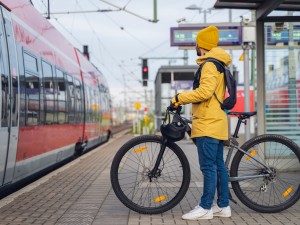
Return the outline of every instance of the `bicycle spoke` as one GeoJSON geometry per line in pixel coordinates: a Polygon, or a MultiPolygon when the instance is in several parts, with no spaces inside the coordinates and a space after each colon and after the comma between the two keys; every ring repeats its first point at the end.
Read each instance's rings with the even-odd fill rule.
{"type": "Polygon", "coordinates": [[[299,152],[300,148],[293,150],[288,143],[285,138],[282,138],[278,135],[261,135],[259,139],[254,138],[252,142],[248,142],[244,150],[248,152],[250,157],[245,154],[239,153],[239,158],[235,157],[234,167],[236,171],[236,177],[259,175],[266,175],[266,176],[233,182],[232,183],[233,188],[239,198],[239,194],[244,197],[240,200],[252,209],[262,212],[275,212],[280,211],[296,202],[299,195],[295,193],[299,192],[300,176],[300,160],[294,151],[299,152]],[[268,166],[268,169],[258,163],[254,159],[258,160],[268,166]]]}
{"type": "Polygon", "coordinates": [[[151,183],[148,175],[153,168],[156,162],[161,146],[159,143],[151,142],[144,142],[133,147],[124,155],[121,162],[122,166],[118,174],[118,180],[123,193],[134,203],[142,207],[155,208],[160,207],[166,204],[176,196],[182,185],[183,179],[183,170],[182,165],[178,157],[172,149],[166,147],[163,157],[158,169],[160,170],[159,174],[156,179],[154,176],[151,183]]]}

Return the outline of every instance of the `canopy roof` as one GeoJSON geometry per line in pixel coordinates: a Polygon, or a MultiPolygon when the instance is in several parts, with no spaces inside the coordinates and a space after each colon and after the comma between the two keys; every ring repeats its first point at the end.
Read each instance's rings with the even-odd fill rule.
{"type": "Polygon", "coordinates": [[[257,19],[263,19],[267,17],[273,10],[277,10],[296,11],[300,11],[300,1],[298,0],[217,0],[214,6],[214,8],[224,8],[239,9],[243,9],[256,10],[257,19]]]}

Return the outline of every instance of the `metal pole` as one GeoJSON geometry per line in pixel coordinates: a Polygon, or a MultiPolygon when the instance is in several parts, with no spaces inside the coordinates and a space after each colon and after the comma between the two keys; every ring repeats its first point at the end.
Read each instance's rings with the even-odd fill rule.
{"type": "Polygon", "coordinates": [[[48,0],[48,12],[47,19],[50,19],[50,0],[48,0]]]}
{"type": "Polygon", "coordinates": [[[188,65],[188,50],[185,49],[184,52],[184,65],[188,65]]]}
{"type": "Polygon", "coordinates": [[[265,37],[264,22],[260,20],[258,20],[257,22],[256,20],[256,25],[257,53],[257,96],[259,96],[257,99],[257,106],[259,106],[260,107],[256,107],[257,111],[257,135],[260,135],[265,133],[266,132],[265,125],[265,116],[266,118],[265,112],[266,108],[265,81],[265,45],[264,40],[265,42],[265,37]]]}
{"type": "MultiPolygon", "coordinates": [[[[230,116],[228,114],[228,133],[231,134],[231,124],[232,120],[230,116]]],[[[232,23],[232,9],[229,9],[229,22],[232,23]]],[[[233,75],[233,62],[231,62],[230,66],[230,70],[233,75]]],[[[230,50],[229,50],[231,58],[233,56],[233,52],[231,48],[230,50]]]]}
{"type": "Polygon", "coordinates": [[[123,76],[124,88],[124,115],[125,113],[124,117],[126,118],[127,114],[127,96],[126,85],[126,81],[124,73],[121,75],[123,76]]]}
{"type": "Polygon", "coordinates": [[[148,105],[147,92],[147,88],[146,86],[144,90],[145,92],[145,107],[147,107],[148,109],[147,103],[148,105]]]}
{"type": "MultiPolygon", "coordinates": [[[[229,22],[232,23],[232,9],[229,9],[229,22]]],[[[230,66],[230,70],[233,74],[233,63],[231,63],[230,66]]],[[[232,49],[228,50],[230,51],[230,54],[232,57],[233,53],[232,49]]]]}
{"type": "Polygon", "coordinates": [[[157,0],[154,0],[154,15],[153,22],[158,22],[157,15],[157,0]]]}
{"type": "MultiPolygon", "coordinates": [[[[244,110],[245,112],[249,112],[250,110],[250,91],[249,72],[249,47],[247,43],[244,48],[244,110]]],[[[247,124],[247,126],[245,126],[245,141],[249,140],[250,138],[250,124],[247,124]]],[[[250,121],[249,119],[248,122],[250,121]]]]}

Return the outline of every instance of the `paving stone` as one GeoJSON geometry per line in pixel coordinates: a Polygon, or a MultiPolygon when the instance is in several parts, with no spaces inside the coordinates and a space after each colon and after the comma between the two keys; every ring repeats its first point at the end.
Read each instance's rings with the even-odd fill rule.
{"type": "Polygon", "coordinates": [[[128,140],[133,137],[130,135],[125,135],[106,144],[97,148],[83,157],[77,159],[77,163],[59,172],[56,176],[52,176],[49,180],[34,189],[19,196],[10,203],[0,209],[0,225],[16,224],[25,225],[29,224],[48,225],[139,225],[169,225],[173,224],[180,225],[217,225],[221,224],[228,225],[232,224],[241,225],[259,224],[264,225],[294,225],[299,224],[300,218],[300,203],[296,203],[293,207],[280,213],[272,214],[261,214],[249,209],[239,201],[231,190],[233,198],[237,200],[238,204],[231,203],[232,211],[232,218],[215,218],[211,220],[191,221],[186,221],[181,219],[182,214],[187,212],[194,208],[198,203],[202,193],[202,176],[199,169],[197,152],[194,146],[185,141],[179,143],[189,160],[192,174],[191,185],[186,195],[180,203],[172,209],[162,214],[152,215],[142,215],[132,211],[125,207],[116,197],[111,187],[110,178],[110,168],[112,159],[119,148],[128,140]]]}

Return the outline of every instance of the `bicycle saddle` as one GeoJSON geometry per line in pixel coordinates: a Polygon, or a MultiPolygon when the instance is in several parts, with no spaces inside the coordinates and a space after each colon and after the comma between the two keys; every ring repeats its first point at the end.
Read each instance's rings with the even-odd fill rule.
{"type": "Polygon", "coordinates": [[[230,112],[227,114],[236,116],[240,117],[241,115],[242,117],[249,118],[252,116],[256,115],[258,113],[255,111],[253,112],[230,112]]]}

